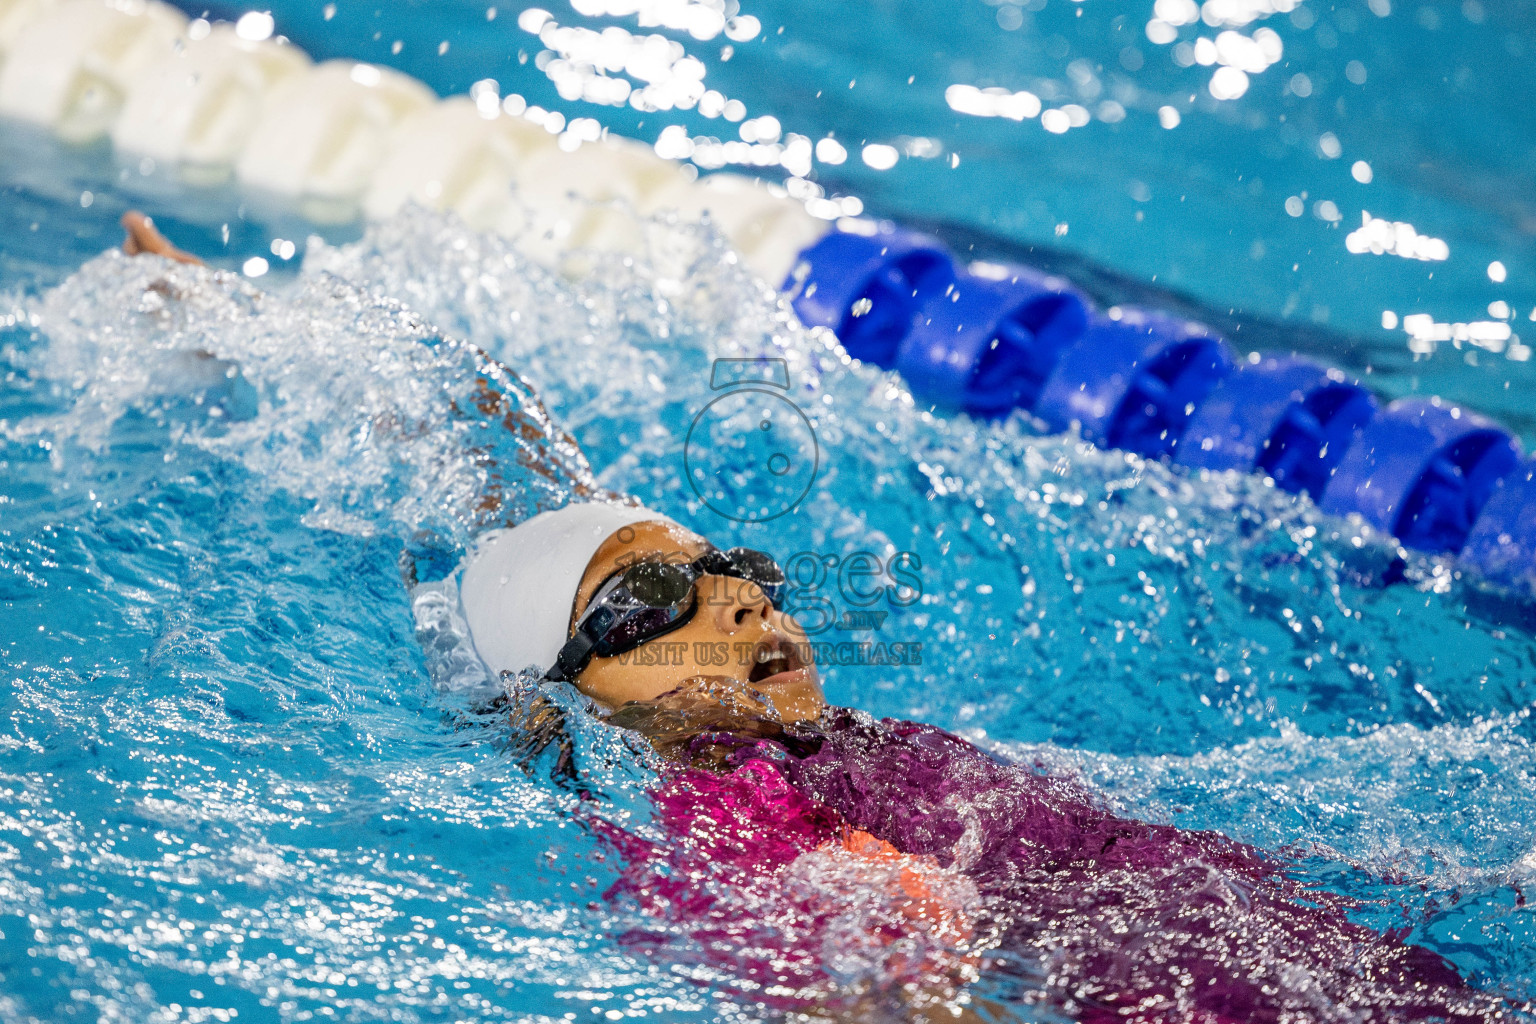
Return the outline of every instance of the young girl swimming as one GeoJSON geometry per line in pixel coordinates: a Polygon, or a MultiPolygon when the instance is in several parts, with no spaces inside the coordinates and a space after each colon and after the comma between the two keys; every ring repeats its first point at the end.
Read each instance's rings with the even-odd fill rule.
{"type": "MultiPolygon", "coordinates": [[[[1287,862],[1215,834],[1144,823],[1110,814],[1080,784],[1002,761],[939,729],[827,707],[802,630],[776,603],[783,576],[766,554],[739,549],[722,551],[665,517],[637,506],[589,500],[481,536],[459,572],[459,594],[475,650],[493,676],[533,673],[572,685],[608,723],[645,737],[668,761],[652,794],[654,827],[644,831],[593,819],[624,865],[606,898],[635,922],[619,938],[778,1013],[849,1019],[947,1019],[965,1005],[967,985],[985,986],[993,1011],[1024,1002],[1032,1015],[1096,1021],[1496,1020],[1514,1008],[1468,986],[1438,955],[1352,922],[1350,902],[1287,877],[1287,862]],[[722,646],[732,657],[702,657],[722,646]]],[[[139,248],[155,252],[161,244],[141,222],[139,248]]]]}
{"type": "Polygon", "coordinates": [[[1188,1021],[1489,1020],[1504,1012],[1498,1001],[1472,990],[1438,955],[1350,922],[1348,901],[1288,879],[1283,862],[1219,835],[1145,823],[1109,814],[1079,784],[1001,761],[943,730],[826,706],[796,623],[773,607],[782,576],[761,552],[719,552],[699,536],[645,509],[584,503],[547,513],[484,539],[464,563],[461,596],[476,648],[491,670],[512,674],[530,665],[574,684],[609,721],[649,735],[675,765],[653,797],[668,840],[656,843],[609,830],[628,867],[609,897],[627,899],[672,929],[629,937],[635,945],[664,945],[680,931],[702,946],[705,961],[730,968],[754,996],[778,1007],[899,1014],[946,1003],[990,951],[994,969],[1026,974],[1032,999],[1079,1020],[1188,1021]],[[744,654],[725,667],[689,661],[696,644],[723,644],[744,654]],[[636,654],[670,638],[673,664],[652,666],[636,654]],[[840,988],[839,970],[860,980],[883,978],[885,991],[840,988]]]}

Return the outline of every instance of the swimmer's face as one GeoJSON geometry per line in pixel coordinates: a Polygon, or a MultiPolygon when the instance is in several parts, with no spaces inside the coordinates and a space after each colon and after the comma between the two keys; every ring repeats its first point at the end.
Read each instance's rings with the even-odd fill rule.
{"type": "MultiPolygon", "coordinates": [[[[575,681],[579,690],[613,710],[630,701],[650,701],[676,689],[686,680],[700,677],[727,678],[747,685],[769,697],[785,722],[814,719],[825,703],[805,633],[795,619],[774,609],[757,584],[729,576],[704,575],[696,582],[694,614],[685,625],[625,653],[607,657],[593,657],[575,681]]],[[[590,561],[578,589],[571,622],[573,626],[600,585],[617,572],[638,561],[685,563],[698,558],[709,546],[702,537],[681,527],[657,522],[643,522],[620,530],[601,545],[590,561]]]]}

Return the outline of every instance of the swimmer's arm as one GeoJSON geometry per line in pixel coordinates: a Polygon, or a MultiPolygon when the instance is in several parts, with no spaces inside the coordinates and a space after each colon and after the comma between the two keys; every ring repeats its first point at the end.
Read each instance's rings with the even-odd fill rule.
{"type": "MultiPolygon", "coordinates": [[[[906,977],[900,989],[911,1020],[973,1022],[985,1019],[978,1010],[991,1005],[966,991],[979,975],[983,958],[970,946],[975,936],[972,915],[979,907],[979,896],[970,880],[954,869],[945,869],[930,858],[902,854],[896,847],[861,830],[854,829],[802,856],[832,866],[846,898],[881,909],[874,922],[876,934],[894,937],[883,929],[903,920],[913,937],[923,936],[922,944],[905,954],[895,951],[887,967],[906,977]]],[[[874,1015],[883,997],[871,996],[874,1002],[859,1001],[837,1020],[862,1020],[874,1015]]]]}
{"type": "MultiPolygon", "coordinates": [[[[498,421],[506,431],[534,448],[519,447],[516,459],[522,469],[535,473],[567,489],[577,498],[622,503],[626,499],[599,485],[577,440],[556,422],[531,384],[510,368],[475,346],[469,345],[481,364],[471,402],[481,416],[498,421]],[[575,472],[568,475],[557,472],[556,463],[538,460],[533,453],[541,446],[563,448],[574,455],[574,460],[562,459],[569,469],[571,460],[576,463],[575,472]],[[520,393],[520,402],[509,399],[508,390],[520,393]]],[[[483,446],[470,450],[487,472],[487,484],[477,508],[493,526],[501,522],[511,523],[503,499],[506,482],[497,459],[483,446]]],[[[453,410],[463,416],[464,412],[455,402],[453,410]]]]}
{"type": "MultiPolygon", "coordinates": [[[[587,462],[576,439],[557,425],[531,385],[510,368],[474,345],[467,346],[480,364],[472,401],[477,413],[499,421],[505,430],[531,445],[554,444],[575,452],[584,470],[587,462]],[[517,390],[524,396],[521,402],[508,400],[507,389],[517,390]]],[[[126,235],[122,248],[129,255],[154,254],[189,265],[206,265],[200,258],[177,248],[155,227],[151,219],[140,211],[130,210],[120,219],[126,235]]],[[[487,448],[474,448],[471,454],[485,465],[489,483],[476,509],[493,523],[504,518],[504,481],[498,463],[487,448]]],[[[574,479],[560,480],[554,466],[542,464],[525,450],[518,459],[524,468],[567,486],[578,498],[621,500],[600,487],[589,470],[574,479]]],[[[455,404],[454,411],[461,415],[467,414],[455,404]]]]}

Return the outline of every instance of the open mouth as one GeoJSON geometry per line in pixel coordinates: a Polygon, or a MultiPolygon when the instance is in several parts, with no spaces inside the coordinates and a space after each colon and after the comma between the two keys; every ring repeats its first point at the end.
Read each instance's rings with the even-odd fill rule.
{"type": "Polygon", "coordinates": [[[784,674],[797,671],[805,667],[805,663],[793,643],[775,632],[758,643],[752,653],[753,663],[747,679],[747,683],[759,683],[784,674]]]}

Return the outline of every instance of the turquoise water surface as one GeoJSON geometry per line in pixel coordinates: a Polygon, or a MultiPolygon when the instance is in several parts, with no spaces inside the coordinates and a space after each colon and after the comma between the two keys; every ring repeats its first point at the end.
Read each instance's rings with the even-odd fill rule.
{"type": "MultiPolygon", "coordinates": [[[[1531,606],[1461,579],[1453,561],[1411,558],[1251,476],[1196,477],[1012,422],[984,425],[916,409],[897,379],[851,362],[734,265],[711,232],[658,221],[640,259],[602,261],[576,280],[541,271],[509,244],[417,211],[370,229],[334,226],[255,282],[106,255],[122,208],[143,204],[182,243],[228,268],[314,230],[260,197],[186,187],[8,124],[0,128],[0,625],[0,1020],[754,1020],[752,1006],[614,940],[631,922],[599,897],[613,875],[589,815],[642,827],[651,765],[596,724],[580,727],[581,762],[602,797],[592,805],[506,757],[506,727],[470,711],[484,686],[438,589],[408,590],[401,552],[427,582],[446,578],[479,523],[476,507],[496,464],[526,510],[554,503],[582,469],[568,456],[553,481],[519,467],[529,448],[472,403],[481,347],[518,370],[584,447],[596,475],[716,539],[843,564],[859,552],[912,558],[918,600],[885,600],[880,628],[847,637],[923,646],[921,664],[829,666],[832,700],[935,723],[1057,771],[1078,773],[1122,813],[1221,831],[1296,859],[1298,873],[1362,900],[1365,920],[1409,931],[1485,988],[1536,997],[1536,931],[1525,894],[1536,869],[1531,606]],[[821,455],[815,485],[796,513],[756,526],[717,516],[682,482],[683,440],[710,399],[714,359],[782,358],[821,455]]],[[[761,38],[686,42],[721,92],[813,139],[834,132],[851,157],[814,173],[830,194],[858,194],[872,211],[938,223],[951,243],[1068,268],[1101,296],[1183,303],[1256,348],[1298,347],[1364,372],[1384,394],[1443,393],[1523,428],[1533,392],[1528,362],[1450,342],[1418,358],[1382,310],[1465,323],[1504,300],[1523,321],[1531,305],[1531,126],[1521,107],[1536,39],[1524,8],[1345,4],[1268,17],[1286,55],[1233,101],[1209,96],[1210,66],[1182,67],[1146,33],[1150,4],[763,5],[761,38]],[[1034,122],[960,115],[943,98],[956,82],[1080,100],[1091,122],[1057,136],[1034,122]],[[1441,263],[1346,251],[1363,208],[1447,242],[1441,263]],[[860,162],[863,142],[904,146],[888,172],[860,162]],[[1338,206],[1341,227],[1313,212],[1322,197],[1338,206]]],[[[511,10],[452,4],[351,7],[279,4],[277,26],[313,53],[392,61],[447,93],[478,80],[651,139],[664,123],[722,137],[723,119],[562,102],[536,66],[539,48],[511,10]]],[[[637,27],[635,17],[550,10],[564,23],[637,27]]]]}

